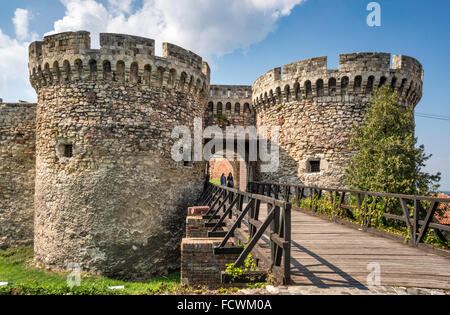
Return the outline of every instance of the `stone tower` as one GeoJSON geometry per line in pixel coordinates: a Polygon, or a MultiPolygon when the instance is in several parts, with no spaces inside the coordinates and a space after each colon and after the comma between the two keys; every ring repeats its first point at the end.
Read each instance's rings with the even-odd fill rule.
{"type": "Polygon", "coordinates": [[[353,154],[348,147],[354,124],[361,124],[373,91],[383,85],[388,85],[401,95],[401,105],[415,107],[422,97],[423,71],[421,64],[413,58],[400,55],[393,56],[391,68],[391,55],[386,53],[352,53],[339,56],[339,70],[327,70],[327,56],[295,62],[272,70],[259,77],[253,85],[253,104],[257,112],[257,127],[266,126],[280,126],[280,166],[277,172],[261,175],[263,181],[272,181],[280,183],[304,184],[325,187],[342,187],[343,176],[353,154]]]}
{"type": "Polygon", "coordinates": [[[176,139],[171,138],[173,127],[181,125],[193,128],[194,117],[202,117],[208,100],[210,70],[207,64],[196,54],[171,44],[163,43],[163,57],[155,57],[155,40],[119,34],[100,34],[100,50],[91,49],[89,32],[68,32],[45,37],[43,41],[30,44],[29,55],[30,80],[38,95],[36,126],[35,261],[53,268],[65,269],[71,263],[79,263],[84,270],[108,276],[130,280],[141,280],[179,268],[179,244],[182,238],[185,207],[197,197],[203,187],[205,163],[176,163],[171,156],[171,148],[176,139]]]}

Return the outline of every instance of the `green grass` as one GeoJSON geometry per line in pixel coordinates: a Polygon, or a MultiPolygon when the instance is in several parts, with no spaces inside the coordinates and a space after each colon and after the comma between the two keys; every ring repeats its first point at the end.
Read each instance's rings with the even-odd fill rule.
{"type": "Polygon", "coordinates": [[[5,250],[0,250],[0,282],[9,282],[14,284],[11,286],[0,288],[0,295],[9,294],[17,294],[34,295],[38,294],[47,295],[61,295],[65,294],[74,295],[142,295],[165,294],[179,294],[183,289],[180,283],[180,277],[177,272],[166,277],[156,278],[148,282],[142,283],[132,283],[84,274],[82,275],[81,286],[77,287],[69,288],[67,284],[67,278],[70,273],[59,273],[42,270],[31,267],[33,256],[33,247],[22,247],[5,250]],[[125,290],[107,290],[112,286],[125,286],[125,290]]]}
{"type": "Polygon", "coordinates": [[[213,184],[218,185],[220,186],[221,182],[220,184],[220,179],[212,179],[209,181],[213,184]]]}

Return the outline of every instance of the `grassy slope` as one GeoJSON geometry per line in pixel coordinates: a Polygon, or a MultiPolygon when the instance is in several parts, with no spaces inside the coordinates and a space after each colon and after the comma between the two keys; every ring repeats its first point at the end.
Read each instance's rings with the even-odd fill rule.
{"type": "Polygon", "coordinates": [[[146,294],[169,293],[177,291],[180,287],[179,273],[172,274],[167,277],[158,278],[146,283],[134,283],[126,282],[88,275],[82,275],[81,287],[75,287],[71,290],[67,285],[67,281],[68,273],[58,273],[41,270],[30,267],[33,256],[33,247],[22,247],[5,250],[0,250],[0,282],[9,282],[14,284],[13,286],[0,288],[0,294],[73,294],[146,294]],[[115,291],[107,290],[111,286],[125,286],[125,290],[115,291]]]}

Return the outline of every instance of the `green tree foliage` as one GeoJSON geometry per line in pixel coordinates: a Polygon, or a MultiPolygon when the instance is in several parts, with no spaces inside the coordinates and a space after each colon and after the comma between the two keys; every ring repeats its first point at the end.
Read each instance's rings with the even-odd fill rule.
{"type": "Polygon", "coordinates": [[[432,190],[437,189],[441,174],[432,175],[422,171],[426,161],[432,156],[424,154],[424,145],[417,147],[417,140],[414,136],[415,125],[414,118],[414,108],[399,106],[400,97],[397,93],[393,93],[389,87],[382,87],[376,92],[369,105],[363,124],[354,128],[355,133],[351,140],[350,148],[356,152],[346,172],[345,184],[359,190],[406,194],[428,194],[432,190]]]}

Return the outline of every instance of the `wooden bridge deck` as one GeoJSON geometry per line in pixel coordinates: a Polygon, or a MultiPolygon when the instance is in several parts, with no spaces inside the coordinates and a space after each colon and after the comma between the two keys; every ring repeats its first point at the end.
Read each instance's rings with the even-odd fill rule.
{"type": "Polygon", "coordinates": [[[397,241],[377,236],[297,211],[292,211],[292,222],[291,273],[294,284],[301,285],[314,285],[318,287],[353,286],[367,286],[367,276],[374,270],[368,270],[368,265],[372,263],[379,263],[381,274],[381,284],[387,286],[398,286],[431,288],[450,289],[450,259],[407,246],[397,241]]]}
{"type": "MultiPolygon", "coordinates": [[[[367,278],[374,269],[368,269],[369,264],[375,263],[379,264],[381,275],[380,279],[383,286],[395,286],[444,289],[450,289],[450,259],[439,255],[428,253],[422,250],[405,245],[398,241],[371,234],[298,211],[292,210],[291,274],[293,285],[315,286],[321,288],[350,287],[365,288],[367,284],[367,278]]],[[[261,249],[270,253],[267,236],[263,238],[263,244],[259,244],[261,249]]],[[[261,206],[262,216],[264,211],[266,207],[261,206]]]]}

